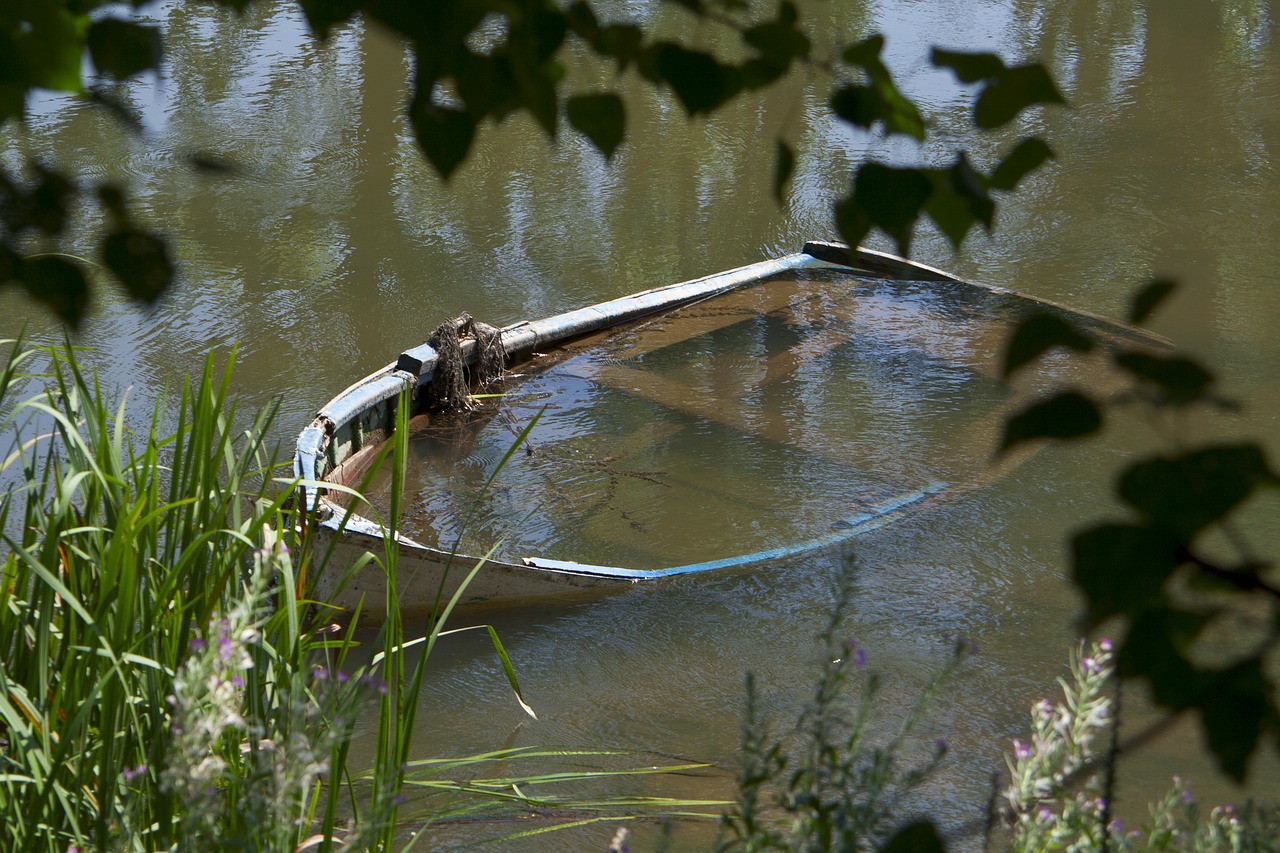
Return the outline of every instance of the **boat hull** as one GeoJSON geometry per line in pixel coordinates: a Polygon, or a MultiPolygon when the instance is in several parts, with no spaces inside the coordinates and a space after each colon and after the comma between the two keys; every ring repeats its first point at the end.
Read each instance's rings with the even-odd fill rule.
{"type": "MultiPolygon", "coordinates": [[[[313,595],[348,612],[358,607],[375,619],[385,612],[392,596],[403,610],[429,609],[450,601],[469,606],[622,590],[635,582],[733,567],[765,564],[839,545],[852,538],[935,507],[990,484],[1024,462],[1038,449],[1034,442],[996,460],[979,475],[960,482],[931,483],[890,495],[846,518],[836,519],[829,530],[780,547],[648,570],[542,558],[514,562],[452,552],[397,535],[394,548],[384,528],[348,510],[348,500],[395,429],[397,407],[403,399],[416,411],[424,406],[439,354],[425,343],[402,353],[396,362],[351,386],[327,404],[299,437],[294,458],[301,505],[308,511],[311,549],[321,565],[313,595]]],[[[784,274],[836,269],[876,278],[933,283],[937,288],[994,296],[1017,305],[1023,314],[1040,311],[1060,314],[1102,336],[1122,345],[1163,348],[1168,342],[1138,329],[1011,291],[965,282],[944,272],[889,255],[831,244],[809,243],[803,252],[683,283],[658,288],[545,319],[515,323],[500,330],[507,361],[516,362],[706,299],[713,299],[784,274]]],[[[975,437],[999,429],[1010,414],[1026,403],[1025,395],[1016,394],[989,414],[975,437]]],[[[961,450],[989,457],[990,444],[961,450]]],[[[463,358],[473,358],[474,346],[463,346],[463,358]]]]}

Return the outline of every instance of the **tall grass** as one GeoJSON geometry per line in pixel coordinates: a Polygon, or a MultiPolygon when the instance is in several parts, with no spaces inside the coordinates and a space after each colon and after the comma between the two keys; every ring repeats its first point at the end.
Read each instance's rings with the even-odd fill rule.
{"type": "MultiPolygon", "coordinates": [[[[359,610],[331,626],[332,608],[311,598],[307,579],[324,571],[326,555],[286,507],[295,483],[284,477],[266,441],[275,410],[257,411],[240,426],[229,392],[231,366],[217,372],[210,358],[199,377],[183,384],[173,411],[160,399],[144,432],[131,431],[124,401],[110,406],[102,388],[79,368],[71,348],[33,352],[12,340],[0,364],[0,430],[12,447],[0,470],[0,537],[0,851],[298,850],[392,850],[415,843],[398,816],[406,786],[451,795],[435,814],[413,813],[408,825],[422,827],[438,817],[482,808],[481,803],[612,808],[633,815],[637,803],[613,804],[521,792],[564,778],[543,768],[519,778],[473,779],[462,785],[432,778],[440,769],[493,764],[493,754],[433,763],[409,761],[427,656],[440,638],[461,629],[444,627],[460,596],[437,601],[433,619],[408,634],[397,600],[394,536],[405,463],[408,406],[401,402],[395,440],[383,449],[394,479],[386,551],[366,558],[387,575],[386,618],[363,665],[354,663],[359,610]],[[358,725],[372,730],[372,756],[353,766],[350,749],[358,725]]],[[[506,651],[493,628],[484,625],[518,701],[528,712],[506,651]]],[[[678,801],[655,801],[650,807],[669,810],[678,801]]]]}
{"type": "Polygon", "coordinates": [[[30,355],[13,341],[0,377],[0,409],[14,448],[5,465],[9,483],[22,474],[0,503],[5,548],[0,608],[0,848],[19,851],[186,849],[233,843],[246,849],[293,849],[312,828],[315,818],[292,789],[309,790],[329,763],[308,734],[331,731],[352,699],[318,692],[305,663],[325,640],[302,626],[307,603],[294,582],[284,509],[287,492],[271,483],[276,464],[265,443],[274,410],[259,411],[239,430],[228,392],[230,373],[207,362],[200,378],[181,387],[175,426],[164,430],[165,403],[157,404],[145,435],[130,432],[123,403],[110,409],[96,380],[86,377],[69,351],[48,351],[48,373],[32,378],[19,370],[30,355]],[[42,382],[43,390],[22,400],[12,399],[20,380],[42,382]]]}

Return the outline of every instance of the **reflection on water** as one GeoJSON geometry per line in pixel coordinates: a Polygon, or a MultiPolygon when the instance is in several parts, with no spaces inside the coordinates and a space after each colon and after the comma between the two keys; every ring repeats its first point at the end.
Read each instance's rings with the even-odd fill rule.
{"type": "Polygon", "coordinates": [[[654,569],[720,560],[821,539],[925,491],[964,486],[983,476],[988,458],[973,449],[994,447],[1003,419],[990,415],[1009,395],[998,381],[995,341],[1004,340],[1014,307],[978,289],[943,295],[935,285],[863,279],[834,270],[811,281],[775,280],[653,319],[565,358],[543,357],[501,388],[502,397],[461,418],[426,418],[414,436],[404,528],[413,538],[464,553],[485,554],[498,543],[497,556],[516,563],[526,555],[637,569],[654,569]],[[528,427],[521,452],[507,452],[528,427]]]}
{"type": "MultiPolygon", "coordinates": [[[[83,335],[108,386],[134,385],[140,419],[154,390],[198,365],[205,352],[239,343],[237,381],[249,407],[283,397],[277,437],[288,443],[320,404],[463,310],[496,324],[541,316],[794,250],[805,240],[831,236],[828,201],[847,186],[849,164],[869,153],[926,160],[956,142],[989,163],[1017,137],[975,138],[954,124],[967,108],[961,89],[925,63],[928,44],[1044,60],[1062,81],[1071,109],[1032,111],[1018,128],[1050,139],[1058,159],[1003,202],[994,236],[975,235],[954,255],[939,234],[924,232],[915,245],[921,260],[972,277],[1119,317],[1134,286],[1157,272],[1186,282],[1159,326],[1211,361],[1248,408],[1212,430],[1258,436],[1280,457],[1280,287],[1280,186],[1273,155],[1280,142],[1280,49],[1270,4],[1255,0],[1126,2],[1025,0],[885,0],[875,4],[808,4],[827,21],[819,36],[839,45],[878,28],[889,33],[888,61],[935,118],[940,143],[921,152],[849,130],[820,114],[829,82],[816,71],[694,122],[647,85],[628,76],[617,85],[631,105],[629,139],[609,165],[570,131],[554,144],[525,120],[486,129],[472,161],[446,186],[423,166],[398,116],[406,65],[402,51],[373,28],[353,24],[321,47],[303,35],[299,15],[284,3],[254,3],[243,18],[196,3],[157,3],[152,13],[170,33],[165,77],[122,87],[148,128],[133,138],[96,113],[53,96],[33,104],[30,131],[0,133],[0,157],[10,164],[35,156],[96,180],[131,180],[143,220],[173,236],[183,282],[154,312],[141,312],[105,292],[83,335]],[[772,201],[771,170],[758,159],[781,133],[798,151],[796,176],[784,206],[772,201]],[[233,160],[239,174],[218,180],[192,172],[184,158],[195,151],[233,160]]],[[[732,764],[744,669],[759,672],[765,713],[784,720],[805,690],[833,563],[815,562],[646,585],[600,603],[494,615],[540,720],[523,722],[491,657],[464,638],[442,649],[423,700],[422,756],[489,749],[503,742],[655,749],[732,764]]],[[[1002,740],[1022,730],[1026,708],[1049,688],[1072,635],[1078,602],[1060,576],[1067,530],[1111,511],[1105,477],[1151,438],[1128,421],[1098,442],[1046,452],[992,489],[859,542],[859,597],[850,629],[892,679],[887,705],[904,708],[942,651],[943,631],[979,637],[984,650],[950,694],[938,721],[955,745],[946,778],[927,793],[931,803],[962,819],[981,806],[1002,740]]],[[[1176,769],[1206,778],[1205,764],[1186,757],[1195,745],[1176,740],[1124,779],[1131,812],[1176,769]]],[[[41,314],[11,292],[0,297],[12,334],[23,318],[41,341],[60,337],[41,314]]],[[[1280,529],[1273,506],[1251,514],[1245,530],[1262,554],[1280,551],[1280,529]]],[[[86,254],[100,213],[85,209],[66,250],[86,254]]],[[[618,2],[618,14],[666,15],[682,31],[678,8],[618,2]]],[[[588,67],[571,80],[583,90],[614,82],[611,69],[588,67]]],[[[670,425],[626,425],[655,448],[670,425]]],[[[709,45],[724,37],[710,29],[683,35],[709,45]]],[[[584,830],[578,846],[600,848],[599,836],[584,830]]],[[[675,470],[648,460],[634,469],[675,470]]]]}

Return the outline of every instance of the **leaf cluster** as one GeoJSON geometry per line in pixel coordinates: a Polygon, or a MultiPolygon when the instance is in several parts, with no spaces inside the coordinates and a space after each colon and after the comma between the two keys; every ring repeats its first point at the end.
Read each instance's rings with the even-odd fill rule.
{"type": "MultiPolygon", "coordinates": [[[[1265,739],[1280,748],[1280,704],[1269,658],[1280,644],[1280,588],[1274,584],[1273,565],[1250,554],[1233,532],[1232,518],[1252,496],[1280,489],[1280,478],[1260,444],[1244,442],[1218,442],[1138,459],[1120,472],[1115,492],[1132,514],[1126,519],[1101,523],[1076,534],[1072,540],[1072,577],[1087,601],[1086,626],[1091,629],[1117,619],[1128,629],[1117,656],[1118,675],[1147,682],[1156,701],[1174,712],[1197,712],[1209,747],[1223,771],[1239,781],[1245,778],[1250,758],[1265,739]],[[1257,629],[1235,636],[1228,659],[1208,661],[1202,641],[1211,630],[1237,624],[1244,614],[1257,629]],[[1236,556],[1220,557],[1222,538],[1236,556]]],[[[1139,402],[1157,411],[1229,405],[1214,394],[1214,375],[1195,360],[1178,354],[1123,348],[1109,354],[1114,367],[1129,379],[1131,391],[1123,400],[1139,402]]],[[[1077,390],[1065,390],[1014,415],[1006,425],[1004,448],[1041,438],[1076,438],[1097,432],[1104,420],[1106,403],[1077,390]]],[[[1101,345],[1090,334],[1057,317],[1039,315],[1022,322],[1006,350],[1005,376],[1055,347],[1086,353],[1101,345]]],[[[1157,280],[1138,292],[1129,319],[1141,323],[1173,290],[1172,282],[1157,280]]]]}
{"type": "MultiPolygon", "coordinates": [[[[929,130],[919,108],[900,91],[881,58],[885,38],[879,34],[845,46],[833,58],[817,55],[793,0],[679,0],[684,13],[737,33],[744,58],[730,60],[683,40],[659,37],[637,23],[604,22],[587,0],[562,5],[550,0],[296,0],[315,37],[323,39],[358,15],[397,34],[413,53],[414,70],[405,112],[420,149],[439,175],[448,179],[467,159],[483,124],[525,113],[554,138],[564,118],[608,159],[616,154],[626,135],[627,109],[616,89],[565,92],[567,45],[575,43],[614,66],[617,75],[632,73],[673,95],[690,117],[713,113],[744,92],[763,89],[788,76],[799,63],[829,76],[833,85],[828,105],[835,117],[863,130],[904,135],[923,143],[929,130]]],[[[0,283],[20,286],[70,325],[78,324],[87,308],[92,286],[81,261],[63,256],[29,254],[29,234],[55,240],[75,202],[90,200],[105,207],[113,226],[99,239],[98,260],[134,299],[151,303],[173,282],[175,271],[164,239],[130,222],[123,188],[80,186],[71,178],[33,164],[31,178],[0,171],[0,283]]],[[[157,27],[131,18],[126,8],[93,0],[0,0],[0,123],[22,120],[26,100],[34,89],[52,89],[87,97],[136,131],[139,121],[110,92],[109,83],[160,68],[164,50],[157,27]]],[[[1054,156],[1044,141],[1026,137],[986,172],[960,151],[946,167],[905,167],[866,161],[855,170],[849,192],[833,206],[836,229],[853,246],[877,228],[893,238],[905,254],[920,217],[929,217],[956,246],[975,225],[992,228],[996,206],[992,193],[1013,190],[1022,178],[1054,156]]],[[[994,130],[1013,122],[1030,106],[1064,102],[1047,73],[1037,64],[1010,67],[993,54],[935,50],[931,60],[977,90],[972,119],[978,130],[994,130]]],[[[774,141],[774,193],[780,202],[796,165],[796,152],[784,133],[774,141]]],[[[250,0],[218,0],[223,5],[242,12],[250,0]]]]}
{"type": "MultiPolygon", "coordinates": [[[[973,165],[962,150],[948,167],[899,167],[869,161],[857,169],[851,195],[836,205],[836,220],[842,236],[851,245],[859,244],[874,227],[893,238],[904,255],[908,250],[913,230],[921,217],[927,215],[956,247],[976,224],[992,230],[996,206],[993,191],[1012,191],[1022,179],[1054,156],[1051,148],[1042,140],[1030,136],[1017,143],[993,168],[985,172],[973,165]]],[[[1009,67],[995,54],[958,52],[934,49],[930,58],[935,67],[950,69],[962,83],[975,85],[978,90],[971,119],[980,130],[995,130],[1015,121],[1023,111],[1037,105],[1066,103],[1044,68],[1039,63],[1009,67]]],[[[841,57],[851,70],[862,72],[868,83],[841,88],[831,99],[832,111],[849,123],[866,130],[881,125],[888,134],[901,134],[924,142],[927,130],[917,107],[897,89],[879,57],[885,41],[877,34],[847,49],[841,57]]]]}
{"type": "MultiPolygon", "coordinates": [[[[128,296],[150,304],[171,284],[175,271],[164,239],[131,221],[122,189],[111,187],[81,187],[69,176],[38,163],[31,163],[25,175],[0,167],[0,286],[17,286],[48,307],[59,319],[77,326],[88,308],[91,288],[85,260],[53,252],[30,252],[30,247],[45,245],[60,236],[74,206],[87,196],[96,198],[108,213],[111,225],[99,240],[99,263],[114,276],[128,296]]],[[[135,129],[138,123],[124,106],[111,97],[105,84],[159,68],[161,45],[157,28],[128,18],[115,7],[105,15],[95,13],[104,3],[85,0],[42,2],[35,0],[5,0],[0,3],[0,125],[23,119],[26,101],[34,89],[48,89],[80,95],[100,105],[135,129]],[[81,74],[87,58],[92,74],[88,83],[81,74]]]]}

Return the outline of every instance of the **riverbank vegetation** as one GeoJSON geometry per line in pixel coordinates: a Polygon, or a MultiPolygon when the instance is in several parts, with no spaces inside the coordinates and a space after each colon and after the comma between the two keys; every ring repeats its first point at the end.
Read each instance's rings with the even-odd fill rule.
{"type": "MultiPolygon", "coordinates": [[[[921,802],[908,798],[946,760],[947,742],[917,743],[914,731],[970,649],[963,638],[914,711],[896,726],[875,725],[878,677],[867,669],[867,651],[841,635],[850,587],[837,589],[814,694],[790,731],[774,734],[753,717],[750,684],[735,803],[674,798],[590,798],[590,780],[619,775],[686,774],[704,765],[627,766],[632,757],[582,752],[572,758],[614,762],[616,770],[562,774],[537,767],[566,759],[564,752],[518,750],[424,761],[408,752],[427,654],[410,659],[394,602],[370,658],[308,593],[306,575],[318,565],[287,513],[288,479],[263,439],[272,411],[260,411],[239,428],[228,373],[211,367],[182,389],[173,410],[160,402],[147,434],[135,435],[70,350],[28,351],[14,344],[0,374],[0,403],[6,435],[3,586],[0,599],[0,805],[7,850],[400,849],[436,821],[509,813],[576,816],[506,836],[508,843],[568,826],[613,825],[660,816],[708,821],[723,811],[721,850],[943,850],[943,830],[926,817],[904,820],[921,802]],[[372,720],[372,766],[353,766],[349,753],[360,715],[372,720]],[[546,793],[567,781],[588,785],[588,793],[546,793]],[[527,774],[508,774],[515,761],[532,762],[527,774]],[[488,767],[502,767],[506,775],[485,778],[488,767]]],[[[1012,744],[1000,798],[973,807],[973,822],[956,830],[956,848],[982,836],[999,849],[1267,850],[1280,845],[1280,815],[1263,807],[1201,811],[1180,779],[1152,809],[1148,824],[1125,831],[1108,812],[1116,755],[1112,647],[1105,641],[1072,654],[1061,703],[1037,703],[1028,735],[1012,744]]],[[[441,619],[420,639],[427,652],[445,631],[441,619]]],[[[394,572],[394,555],[379,555],[380,569],[394,572]]]]}
{"type": "MultiPolygon", "coordinates": [[[[245,419],[228,398],[230,366],[218,374],[209,359],[201,376],[183,386],[174,405],[157,403],[147,432],[134,432],[124,399],[114,405],[80,368],[72,348],[33,351],[11,341],[0,379],[6,454],[0,514],[5,548],[0,594],[0,847],[13,851],[220,849],[293,850],[306,843],[322,848],[379,849],[393,837],[426,653],[406,667],[405,646],[435,644],[443,618],[407,644],[394,602],[372,645],[381,652],[352,657],[358,612],[337,626],[324,603],[310,599],[308,574],[320,571],[323,554],[312,554],[287,507],[290,479],[264,441],[274,413],[269,408],[245,419]],[[348,752],[358,721],[376,719],[373,766],[349,767],[348,752]]],[[[495,636],[495,649],[509,671],[510,663],[495,636]]],[[[394,556],[382,568],[394,573],[394,556]]]]}
{"type": "MultiPolygon", "coordinates": [[[[754,718],[750,682],[735,801],[590,796],[592,779],[698,772],[702,764],[639,764],[636,756],[526,749],[422,760],[408,754],[427,656],[445,629],[452,602],[443,602],[421,638],[407,636],[393,598],[370,655],[352,639],[358,612],[336,625],[325,603],[311,599],[308,580],[322,565],[288,507],[291,480],[265,442],[271,410],[242,419],[228,395],[231,369],[205,371],[182,388],[173,407],[159,402],[145,434],[127,427],[125,400],[112,404],[68,349],[30,351],[13,341],[0,375],[0,406],[7,443],[0,517],[6,549],[0,591],[0,814],[6,851],[241,849],[404,850],[440,821],[540,814],[552,818],[541,828],[500,835],[506,844],[568,826],[617,825],[658,816],[707,821],[723,812],[721,850],[945,850],[945,833],[958,850],[980,837],[1001,850],[1268,850],[1280,844],[1280,815],[1266,807],[1200,812],[1178,780],[1144,826],[1124,831],[1109,812],[1117,756],[1113,649],[1105,642],[1073,655],[1060,703],[1034,706],[1030,732],[1009,751],[1007,782],[991,804],[975,804],[968,826],[945,828],[927,817],[907,819],[920,802],[909,797],[947,758],[946,740],[918,743],[914,731],[970,647],[963,639],[917,707],[886,738],[876,719],[878,677],[866,668],[866,650],[841,635],[850,589],[837,589],[812,698],[788,733],[774,734],[754,718]],[[373,740],[357,762],[350,751],[356,737],[373,740]],[[546,769],[564,761],[577,762],[572,773],[546,769]]],[[[517,701],[523,704],[510,659],[489,629],[517,701]]],[[[392,442],[386,464],[403,465],[403,443],[392,442]]],[[[394,575],[394,552],[369,556],[394,575]]]]}
{"type": "MultiPolygon", "coordinates": [[[[147,432],[136,435],[125,422],[126,402],[111,405],[93,379],[81,373],[72,350],[28,351],[12,341],[0,382],[6,440],[3,586],[0,590],[0,786],[5,850],[294,849],[310,832],[331,830],[337,820],[337,785],[323,801],[316,798],[316,782],[340,761],[358,707],[372,691],[368,685],[320,678],[348,649],[322,632],[301,593],[284,512],[287,491],[275,487],[276,461],[263,441],[273,413],[260,412],[236,429],[239,413],[227,398],[230,372],[215,373],[210,362],[200,377],[182,388],[175,406],[158,404],[147,432]]],[[[386,799],[375,785],[365,810],[383,813],[386,799]]]]}

